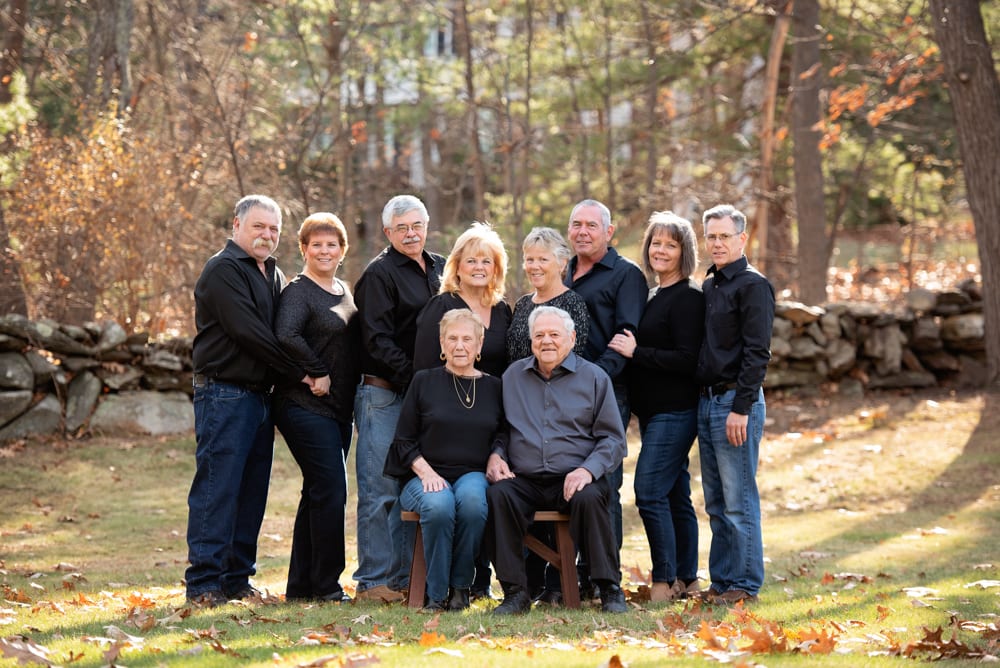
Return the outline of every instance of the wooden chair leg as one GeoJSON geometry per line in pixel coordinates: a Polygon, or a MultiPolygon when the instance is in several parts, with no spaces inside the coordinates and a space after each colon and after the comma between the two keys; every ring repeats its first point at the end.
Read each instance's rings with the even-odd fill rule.
{"type": "Polygon", "coordinates": [[[426,565],[421,526],[417,515],[416,528],[413,552],[411,563],[408,602],[408,607],[419,609],[423,607],[426,588],[426,565]]]}
{"type": "Polygon", "coordinates": [[[556,542],[559,560],[560,580],[564,605],[569,608],[579,608],[581,604],[576,567],[576,551],[574,543],[570,535],[568,522],[560,521],[554,523],[556,534],[556,542]]]}

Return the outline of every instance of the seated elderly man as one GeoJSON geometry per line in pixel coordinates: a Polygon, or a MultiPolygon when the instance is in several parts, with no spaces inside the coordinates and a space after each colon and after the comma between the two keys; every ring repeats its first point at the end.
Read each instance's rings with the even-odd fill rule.
{"type": "Polygon", "coordinates": [[[535,309],[528,318],[533,356],[514,362],[503,375],[503,405],[509,428],[509,439],[496,445],[487,465],[489,518],[486,533],[487,545],[504,592],[504,600],[493,612],[497,615],[524,614],[532,607],[525,574],[523,537],[537,509],[553,509],[570,514],[570,533],[590,566],[591,579],[599,585],[603,612],[625,612],[627,608],[621,588],[619,557],[608,514],[610,489],[604,475],[618,467],[626,453],[625,436],[610,379],[603,370],[573,353],[575,330],[571,316],[559,308],[544,306],[535,309]]]}

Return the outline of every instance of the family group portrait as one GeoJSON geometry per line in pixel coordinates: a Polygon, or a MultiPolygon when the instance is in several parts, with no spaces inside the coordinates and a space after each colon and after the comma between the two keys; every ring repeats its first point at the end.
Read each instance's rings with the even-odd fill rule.
{"type": "Polygon", "coordinates": [[[0,572],[0,666],[481,666],[866,665],[1000,661],[1000,447],[1000,77],[996,56],[1000,8],[977,1],[742,0],[738,2],[385,2],[88,0],[0,2],[0,572]]]}

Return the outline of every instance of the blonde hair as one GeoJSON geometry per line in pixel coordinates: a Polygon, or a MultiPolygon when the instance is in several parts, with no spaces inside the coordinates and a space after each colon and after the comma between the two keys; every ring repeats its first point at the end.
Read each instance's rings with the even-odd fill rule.
{"type": "Polygon", "coordinates": [[[494,266],[494,272],[486,289],[483,300],[483,306],[493,306],[503,300],[505,292],[505,279],[508,262],[508,256],[501,239],[488,223],[473,222],[469,229],[462,233],[455,242],[444,267],[440,290],[440,293],[458,293],[460,288],[458,273],[459,264],[467,257],[484,256],[492,259],[494,266]]]}
{"type": "Polygon", "coordinates": [[[302,223],[298,232],[298,239],[300,246],[300,251],[304,254],[312,235],[322,233],[331,233],[338,237],[342,250],[342,255],[346,255],[349,247],[346,229],[344,225],[338,217],[332,213],[326,212],[317,212],[307,217],[302,223]]]}

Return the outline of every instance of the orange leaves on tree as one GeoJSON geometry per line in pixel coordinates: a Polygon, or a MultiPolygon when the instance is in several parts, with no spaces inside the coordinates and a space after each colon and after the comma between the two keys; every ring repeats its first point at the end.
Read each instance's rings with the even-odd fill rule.
{"type": "Polygon", "coordinates": [[[828,107],[829,120],[835,120],[846,112],[853,113],[862,107],[866,102],[868,95],[868,87],[866,83],[859,86],[839,86],[830,92],[828,107]]]}
{"type": "Polygon", "coordinates": [[[350,129],[351,131],[351,143],[354,144],[366,143],[368,139],[367,130],[367,125],[364,120],[353,122],[350,129]]]}

